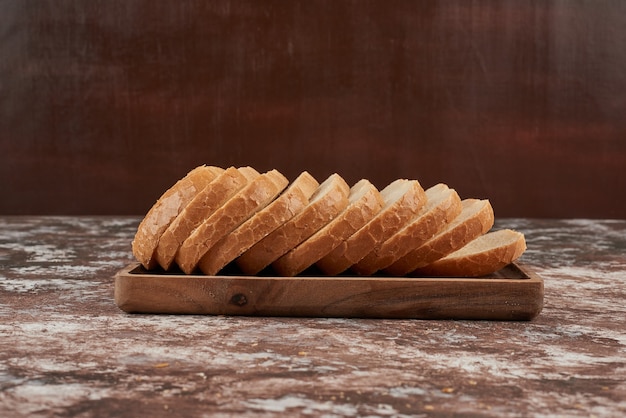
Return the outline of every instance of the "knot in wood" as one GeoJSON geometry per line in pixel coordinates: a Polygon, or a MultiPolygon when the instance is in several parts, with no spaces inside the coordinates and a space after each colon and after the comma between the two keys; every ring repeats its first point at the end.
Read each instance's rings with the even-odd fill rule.
{"type": "Polygon", "coordinates": [[[246,305],[247,303],[247,299],[245,295],[241,293],[237,293],[231,297],[230,303],[235,305],[242,306],[246,305]]]}

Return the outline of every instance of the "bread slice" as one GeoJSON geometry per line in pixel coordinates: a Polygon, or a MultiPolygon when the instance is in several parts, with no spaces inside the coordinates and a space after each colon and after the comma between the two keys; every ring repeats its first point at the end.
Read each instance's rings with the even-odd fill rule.
{"type": "Polygon", "coordinates": [[[322,258],[373,218],[382,208],[384,203],[380,193],[374,185],[366,179],[362,179],[351,188],[349,196],[349,204],[339,215],[303,242],[272,263],[273,268],[280,276],[294,276],[302,272],[322,258]]]}
{"type": "Polygon", "coordinates": [[[225,202],[248,183],[248,179],[241,170],[234,167],[229,167],[197,194],[192,200],[180,213],[163,233],[156,249],[155,259],[165,271],[170,268],[181,245],[201,223],[213,213],[225,202]]]}
{"type": "Polygon", "coordinates": [[[300,213],[257,243],[235,260],[236,264],[245,274],[256,275],[277,259],[312,235],[338,215],[348,204],[348,196],[350,188],[343,178],[336,173],[329,176],[316,190],[309,203],[300,213]]]}
{"type": "Polygon", "coordinates": [[[343,272],[359,261],[380,243],[385,241],[398,231],[415,216],[426,202],[426,195],[419,182],[415,180],[398,179],[391,183],[382,190],[381,195],[384,201],[384,206],[380,212],[365,225],[341,243],[315,264],[328,275],[336,275],[343,272]]]}
{"type": "Polygon", "coordinates": [[[462,211],[446,228],[422,245],[414,249],[384,270],[388,274],[396,276],[406,275],[417,269],[432,263],[461,248],[469,242],[490,230],[494,222],[494,214],[489,200],[465,199],[462,203],[462,211]]]}
{"type": "Polygon", "coordinates": [[[185,176],[164,192],[147,213],[139,225],[132,243],[132,252],[136,259],[148,270],[156,268],[158,264],[155,258],[155,252],[161,236],[171,223],[193,198],[211,182],[223,170],[218,167],[202,165],[193,169],[185,176]]]}
{"type": "Polygon", "coordinates": [[[508,229],[504,229],[487,233],[475,239],[460,249],[437,261],[424,267],[417,269],[412,273],[422,276],[473,277],[484,276],[495,272],[519,258],[526,249],[525,237],[522,233],[508,229]]]}
{"type": "Polygon", "coordinates": [[[198,265],[199,269],[207,275],[215,275],[224,267],[270,233],[302,211],[315,191],[319,186],[319,182],[306,171],[298,176],[281,195],[266,207],[257,213],[219,241],[202,257],[198,265]]]}
{"type": "Polygon", "coordinates": [[[228,234],[258,211],[268,205],[288,184],[288,180],[275,169],[261,175],[249,166],[241,169],[244,174],[249,179],[249,183],[218,209],[197,228],[192,233],[182,244],[176,256],[176,262],[184,273],[191,274],[196,268],[198,263],[205,253],[222,238],[228,234]]]}
{"type": "Polygon", "coordinates": [[[390,238],[379,245],[350,269],[360,275],[371,275],[389,266],[413,249],[418,247],[432,237],[454,219],[461,211],[461,199],[455,190],[440,182],[426,190],[427,202],[412,221],[390,238]]]}

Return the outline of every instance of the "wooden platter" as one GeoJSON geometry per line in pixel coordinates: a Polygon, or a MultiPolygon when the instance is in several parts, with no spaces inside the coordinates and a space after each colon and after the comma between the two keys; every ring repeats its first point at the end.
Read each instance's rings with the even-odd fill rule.
{"type": "Polygon", "coordinates": [[[480,278],[403,278],[375,276],[366,277],[350,276],[325,277],[320,275],[303,275],[296,277],[225,275],[216,276],[192,275],[147,271],[139,264],[132,264],[115,275],[115,302],[120,309],[129,313],[233,315],[264,316],[386,318],[504,320],[531,320],[539,314],[543,306],[543,280],[522,264],[512,264],[492,275],[480,278]]]}

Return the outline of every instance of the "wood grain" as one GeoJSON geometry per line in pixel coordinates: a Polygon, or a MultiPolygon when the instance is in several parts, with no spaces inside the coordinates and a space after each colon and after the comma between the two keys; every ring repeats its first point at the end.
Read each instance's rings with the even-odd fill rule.
{"type": "Polygon", "coordinates": [[[119,308],[128,313],[235,315],[262,316],[391,318],[446,319],[531,320],[539,314],[543,305],[543,281],[527,269],[514,264],[487,278],[470,279],[450,278],[327,277],[313,276],[287,277],[239,276],[197,276],[151,273],[134,264],[120,271],[115,277],[115,301],[119,308]]]}
{"type": "Polygon", "coordinates": [[[337,171],[352,184],[365,176],[380,188],[397,178],[418,178],[426,187],[442,181],[456,188],[462,197],[490,198],[498,216],[622,218],[626,210],[626,183],[626,3],[620,0],[561,2],[545,1],[364,1],[175,1],[152,0],[96,2],[3,0],[0,18],[0,178],[1,214],[145,214],[160,194],[196,165],[252,165],[260,171],[276,168],[292,180],[304,169],[321,179],[337,171]]]}

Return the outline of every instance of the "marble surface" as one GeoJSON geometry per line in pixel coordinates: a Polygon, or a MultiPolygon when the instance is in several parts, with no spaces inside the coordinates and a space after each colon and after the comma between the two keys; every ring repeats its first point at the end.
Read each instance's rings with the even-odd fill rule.
{"type": "Polygon", "coordinates": [[[139,219],[106,217],[0,217],[0,417],[100,416],[230,416],[243,413],[255,416],[534,416],[602,417],[626,415],[626,220],[546,220],[500,219],[496,226],[516,228],[525,233],[529,248],[520,261],[532,267],[545,281],[544,310],[533,322],[381,320],[202,316],[127,315],[113,304],[114,273],[132,261],[130,243],[139,219]]]}

